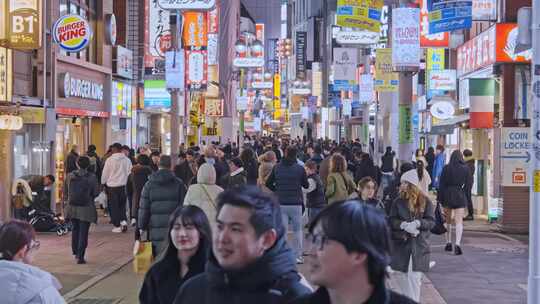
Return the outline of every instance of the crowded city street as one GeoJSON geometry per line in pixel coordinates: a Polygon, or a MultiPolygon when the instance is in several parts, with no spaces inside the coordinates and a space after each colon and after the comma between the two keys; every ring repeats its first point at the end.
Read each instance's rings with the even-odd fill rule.
{"type": "Polygon", "coordinates": [[[493,304],[540,304],[540,0],[0,0],[0,304],[249,304],[493,304]]]}

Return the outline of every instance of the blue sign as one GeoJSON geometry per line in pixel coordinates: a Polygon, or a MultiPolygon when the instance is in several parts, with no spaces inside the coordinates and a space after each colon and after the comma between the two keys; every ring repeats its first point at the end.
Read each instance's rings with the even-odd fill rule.
{"type": "Polygon", "coordinates": [[[330,84],[329,87],[329,91],[334,92],[349,91],[353,91],[353,93],[358,93],[359,89],[358,85],[346,83],[337,83],[335,82],[334,84],[330,84]]]}
{"type": "Polygon", "coordinates": [[[361,101],[352,101],[352,108],[359,108],[363,105],[359,102],[361,101]]]}
{"type": "Polygon", "coordinates": [[[471,28],[472,22],[472,1],[438,0],[428,0],[429,20],[429,33],[432,34],[457,30],[462,29],[467,29],[471,28]]]}

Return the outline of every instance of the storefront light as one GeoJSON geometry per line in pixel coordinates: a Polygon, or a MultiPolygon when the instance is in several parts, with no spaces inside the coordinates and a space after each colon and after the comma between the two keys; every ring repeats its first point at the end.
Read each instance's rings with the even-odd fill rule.
{"type": "Polygon", "coordinates": [[[0,115],[0,130],[18,130],[22,129],[23,125],[23,121],[22,117],[13,115],[0,115]]]}

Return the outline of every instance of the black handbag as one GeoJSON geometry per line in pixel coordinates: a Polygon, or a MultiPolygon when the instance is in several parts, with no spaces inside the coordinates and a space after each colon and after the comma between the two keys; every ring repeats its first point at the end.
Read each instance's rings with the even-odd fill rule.
{"type": "Polygon", "coordinates": [[[445,221],[445,219],[442,213],[441,209],[440,202],[437,201],[437,203],[436,208],[434,213],[435,219],[435,226],[431,229],[431,233],[438,235],[441,235],[447,232],[447,230],[444,225],[445,221]]]}

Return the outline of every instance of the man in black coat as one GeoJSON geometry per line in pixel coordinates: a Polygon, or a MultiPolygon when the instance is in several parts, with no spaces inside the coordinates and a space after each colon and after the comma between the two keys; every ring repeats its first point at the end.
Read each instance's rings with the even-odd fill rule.
{"type": "Polygon", "coordinates": [[[65,165],[66,170],[66,174],[68,174],[78,169],[77,165],[77,161],[79,157],[79,149],[77,145],[73,145],[69,153],[66,158],[66,167],[65,165]]]}
{"type": "Polygon", "coordinates": [[[469,169],[469,177],[468,181],[465,186],[465,194],[467,199],[467,203],[468,215],[463,219],[467,221],[474,220],[474,209],[472,199],[472,188],[474,183],[475,165],[475,160],[473,156],[473,152],[466,148],[463,152],[465,163],[469,169]]]}
{"type": "Polygon", "coordinates": [[[310,224],[308,237],[311,249],[307,251],[308,270],[311,282],[320,287],[315,293],[304,296],[290,303],[294,304],[322,304],[357,303],[416,304],[413,300],[388,289],[386,285],[386,269],[390,262],[390,236],[384,214],[373,207],[353,201],[345,201],[332,204],[319,213],[310,224]]]}
{"type": "Polygon", "coordinates": [[[297,163],[297,151],[295,147],[289,146],[286,150],[285,156],[280,163],[275,166],[267,180],[266,185],[270,190],[274,191],[278,198],[283,216],[283,222],[286,228],[291,221],[291,229],[287,229],[294,233],[293,234],[291,245],[296,254],[298,263],[303,263],[302,252],[303,254],[303,234],[302,229],[303,197],[302,188],[308,188],[309,184],[305,169],[297,163]]]}
{"type": "Polygon", "coordinates": [[[263,304],[286,303],[298,297],[310,293],[309,289],[300,283],[301,278],[296,269],[294,254],[286,244],[285,233],[282,223],[279,205],[273,197],[252,186],[245,186],[237,189],[224,191],[218,198],[218,205],[217,228],[214,234],[212,254],[207,264],[206,272],[191,279],[184,284],[176,296],[174,303],[178,304],[189,303],[202,303],[207,304],[222,303],[237,304],[254,303],[263,304]]]}

